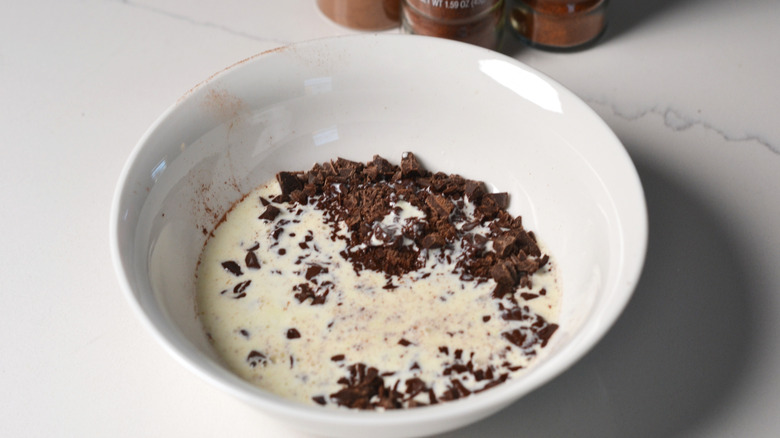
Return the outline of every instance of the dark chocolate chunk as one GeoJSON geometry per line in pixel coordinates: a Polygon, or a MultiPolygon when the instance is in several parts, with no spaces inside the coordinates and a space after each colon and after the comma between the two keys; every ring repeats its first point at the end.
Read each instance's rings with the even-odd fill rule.
{"type": "Polygon", "coordinates": [[[424,381],[416,377],[405,380],[405,393],[408,394],[409,398],[413,398],[418,394],[426,390],[427,386],[424,381]]]}
{"type": "Polygon", "coordinates": [[[427,249],[431,249],[440,248],[445,245],[446,241],[445,241],[444,237],[437,233],[430,233],[423,238],[421,244],[423,248],[427,249]]]}
{"type": "Polygon", "coordinates": [[[290,172],[279,172],[276,176],[277,181],[279,182],[283,198],[289,195],[296,190],[300,190],[303,188],[303,184],[301,182],[295,174],[290,172]]]}
{"type": "Polygon", "coordinates": [[[350,376],[341,380],[342,384],[346,384],[346,387],[335,393],[330,395],[331,399],[341,406],[358,409],[368,409],[372,408],[371,399],[376,396],[380,396],[380,400],[382,399],[381,395],[386,395],[387,391],[384,387],[384,380],[380,377],[377,369],[373,367],[368,367],[364,364],[360,363],[349,366],[350,376]]]}
{"type": "Polygon", "coordinates": [[[244,274],[243,273],[239,265],[234,261],[226,261],[221,263],[221,266],[226,270],[232,274],[236,276],[240,276],[244,274]]]}
{"type": "Polygon", "coordinates": [[[315,277],[321,273],[327,273],[328,269],[316,264],[313,264],[308,267],[304,277],[308,280],[310,280],[315,277]]]}
{"type": "Polygon", "coordinates": [[[508,193],[504,192],[500,192],[498,193],[487,193],[482,196],[482,202],[484,203],[486,199],[490,199],[494,202],[498,209],[504,210],[508,207],[509,203],[509,197],[508,193]]]}
{"type": "Polygon", "coordinates": [[[432,210],[436,211],[439,215],[444,216],[449,216],[455,207],[453,203],[445,197],[440,195],[433,195],[426,198],[426,203],[432,210]]]}
{"type": "Polygon", "coordinates": [[[524,332],[519,329],[517,329],[507,332],[503,332],[502,335],[505,338],[511,343],[521,348],[527,348],[526,341],[527,336],[525,332],[524,332]]]}
{"type": "Polygon", "coordinates": [[[324,396],[315,396],[311,399],[316,403],[322,405],[326,405],[326,400],[324,396]]]}
{"type": "Polygon", "coordinates": [[[287,339],[297,339],[301,337],[301,335],[299,331],[295,328],[289,328],[286,335],[287,339]]]}
{"type": "Polygon", "coordinates": [[[327,295],[328,295],[334,283],[324,282],[315,289],[314,289],[310,283],[301,283],[293,287],[294,297],[301,303],[311,298],[311,305],[321,305],[325,303],[327,295]]]}
{"type": "Polygon", "coordinates": [[[502,258],[508,257],[511,253],[514,246],[517,241],[517,237],[513,234],[509,233],[503,233],[493,238],[493,248],[497,255],[502,258]]]}
{"type": "Polygon", "coordinates": [[[544,328],[538,331],[537,335],[541,341],[541,347],[545,347],[551,337],[559,327],[557,324],[546,324],[544,328]]]}
{"type": "Polygon", "coordinates": [[[406,346],[412,345],[412,342],[411,342],[404,338],[401,338],[398,342],[399,345],[406,346]]]}
{"type": "Polygon", "coordinates": [[[258,217],[258,219],[270,221],[272,221],[277,217],[280,212],[280,209],[273,205],[269,204],[265,209],[263,213],[258,217]]]}
{"type": "Polygon", "coordinates": [[[470,202],[479,202],[486,191],[483,183],[479,181],[468,180],[465,182],[464,193],[468,198],[470,202]]]}
{"type": "Polygon", "coordinates": [[[256,254],[252,251],[248,251],[245,257],[245,264],[248,269],[260,269],[261,267],[259,260],[256,254]]]}
{"type": "Polygon", "coordinates": [[[490,271],[490,275],[497,283],[507,285],[513,285],[517,277],[517,273],[515,269],[514,265],[507,261],[501,261],[492,267],[490,271]]]}
{"type": "Polygon", "coordinates": [[[402,176],[406,177],[415,176],[421,176],[424,172],[422,165],[420,164],[415,155],[411,152],[407,152],[403,154],[400,166],[402,174],[402,176]]]}
{"type": "Polygon", "coordinates": [[[251,283],[251,280],[247,280],[239,283],[233,288],[232,293],[233,293],[232,298],[237,299],[244,298],[246,295],[246,290],[251,283]]]}
{"type": "Polygon", "coordinates": [[[265,354],[256,350],[252,350],[248,355],[246,359],[247,363],[253,368],[259,365],[263,366],[267,365],[268,360],[265,354]]]}
{"type": "Polygon", "coordinates": [[[338,354],[331,357],[331,360],[336,362],[341,361],[345,359],[345,355],[343,354],[338,354]]]}

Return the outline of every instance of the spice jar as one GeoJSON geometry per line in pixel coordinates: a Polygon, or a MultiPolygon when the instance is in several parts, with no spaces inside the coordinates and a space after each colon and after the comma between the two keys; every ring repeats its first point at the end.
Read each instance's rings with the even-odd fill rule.
{"type": "Polygon", "coordinates": [[[439,37],[465,42],[492,49],[496,48],[500,41],[504,25],[504,0],[403,0],[401,4],[401,21],[402,31],[406,33],[439,37]]]}
{"type": "Polygon", "coordinates": [[[400,0],[317,0],[318,7],[329,19],[343,26],[355,29],[368,31],[389,29],[398,26],[400,22],[400,0]]]}
{"type": "Polygon", "coordinates": [[[509,18],[511,26],[519,37],[529,45],[545,49],[560,50],[571,50],[580,48],[596,41],[603,32],[606,26],[606,11],[608,0],[513,0],[509,18]]]}

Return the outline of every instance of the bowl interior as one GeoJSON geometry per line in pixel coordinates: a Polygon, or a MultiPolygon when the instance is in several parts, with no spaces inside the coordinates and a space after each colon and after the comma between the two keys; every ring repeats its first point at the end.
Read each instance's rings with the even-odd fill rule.
{"type": "Polygon", "coordinates": [[[453,42],[424,37],[365,35],[313,41],[258,55],[221,72],[188,92],[153,125],[133,152],[117,189],[112,222],[112,241],[117,269],[132,303],[161,342],[189,368],[241,398],[280,412],[281,417],[316,419],[341,434],[343,425],[406,424],[390,433],[401,433],[413,423],[418,433],[432,433],[474,421],[516,399],[564,370],[596,343],[621,312],[637,283],[645,252],[647,228],[644,198],[634,167],[615,135],[583,102],[555,82],[521,63],[493,52],[453,42]],[[547,348],[548,353],[526,376],[452,405],[384,415],[373,413],[336,413],[296,406],[249,386],[225,369],[212,350],[195,315],[194,293],[196,265],[206,237],[234,202],[281,170],[308,170],[313,163],[341,157],[365,162],[377,154],[397,163],[404,151],[413,151],[429,170],[456,173],[468,178],[486,181],[495,191],[508,191],[511,196],[510,213],[522,215],[526,228],[534,231],[558,263],[563,295],[560,328],[547,348]],[[454,415],[458,420],[441,421],[454,415]]]}

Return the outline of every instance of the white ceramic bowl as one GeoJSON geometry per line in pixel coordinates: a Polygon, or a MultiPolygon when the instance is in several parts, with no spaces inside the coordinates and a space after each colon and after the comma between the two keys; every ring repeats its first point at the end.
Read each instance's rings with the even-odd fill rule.
{"type": "Polygon", "coordinates": [[[434,434],[472,423],[499,410],[563,372],[595,345],[622,312],[639,279],[646,248],[647,230],[646,209],[641,185],[629,156],[613,133],[586,104],[553,80],[512,59],[485,49],[440,39],[401,35],[363,35],[313,41],[263,53],[230,67],[193,88],[160,117],[138,143],[120,177],[112,209],[110,236],[114,261],[120,283],[135,311],[165,348],[190,370],[217,386],[298,429],[328,435],[377,437],[434,434]],[[403,151],[414,151],[427,168],[485,181],[497,190],[511,193],[510,213],[523,215],[525,227],[535,231],[557,261],[564,295],[559,328],[548,347],[548,355],[523,377],[465,399],[430,407],[393,412],[360,412],[299,405],[249,385],[220,364],[194,314],[194,284],[196,264],[207,234],[235,201],[280,170],[306,170],[314,163],[340,157],[366,162],[377,153],[397,163],[403,151]]]}

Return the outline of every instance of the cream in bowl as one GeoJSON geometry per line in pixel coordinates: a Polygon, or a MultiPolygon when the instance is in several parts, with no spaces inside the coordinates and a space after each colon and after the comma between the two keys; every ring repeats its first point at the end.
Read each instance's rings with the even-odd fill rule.
{"type": "Polygon", "coordinates": [[[556,331],[560,297],[553,261],[542,251],[533,232],[525,231],[521,218],[507,214],[508,193],[488,193],[483,183],[452,175],[428,172],[409,151],[396,166],[378,155],[366,164],[343,159],[319,163],[307,172],[281,172],[237,203],[210,236],[199,262],[197,297],[198,313],[212,344],[232,370],[257,386],[299,402],[351,408],[385,410],[427,406],[472,396],[517,377],[530,367],[556,331]]]}

